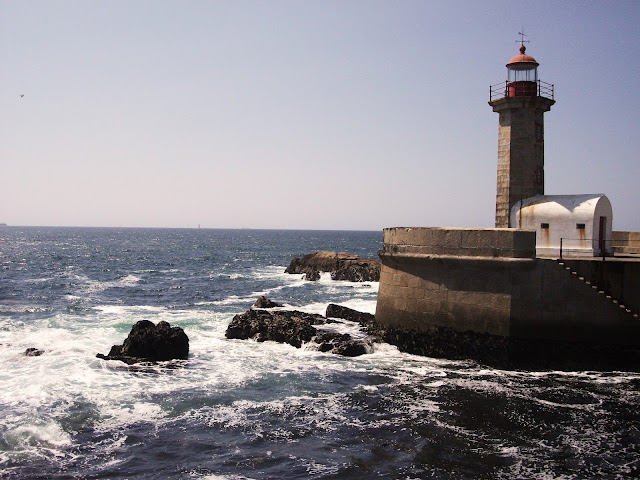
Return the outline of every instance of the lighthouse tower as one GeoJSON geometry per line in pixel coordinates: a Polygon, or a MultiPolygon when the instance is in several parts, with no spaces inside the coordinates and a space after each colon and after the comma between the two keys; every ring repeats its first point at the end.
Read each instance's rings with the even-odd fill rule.
{"type": "Polygon", "coordinates": [[[543,116],[555,102],[554,98],[553,85],[540,81],[537,72],[538,63],[532,56],[525,54],[526,48],[524,38],[520,43],[520,52],[507,63],[507,81],[490,87],[490,99],[489,104],[499,115],[496,215],[495,228],[519,227],[511,224],[510,213],[513,206],[532,196],[544,194],[544,125],[543,116]]]}

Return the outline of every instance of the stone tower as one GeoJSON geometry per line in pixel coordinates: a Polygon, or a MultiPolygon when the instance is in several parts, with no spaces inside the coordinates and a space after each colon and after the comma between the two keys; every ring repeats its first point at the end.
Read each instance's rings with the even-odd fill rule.
{"type": "Polygon", "coordinates": [[[507,65],[507,81],[490,87],[490,99],[489,104],[499,115],[497,184],[495,228],[517,228],[517,225],[510,225],[510,212],[512,207],[520,201],[538,194],[544,194],[544,123],[543,116],[555,102],[554,98],[553,85],[540,81],[537,75],[538,64],[534,58],[525,54],[526,48],[522,40],[519,54],[512,58],[507,65]]]}

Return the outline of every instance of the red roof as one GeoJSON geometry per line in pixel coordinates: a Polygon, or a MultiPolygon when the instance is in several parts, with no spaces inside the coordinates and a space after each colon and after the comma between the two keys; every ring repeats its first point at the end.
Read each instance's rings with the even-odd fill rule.
{"type": "Polygon", "coordinates": [[[528,64],[536,66],[540,66],[532,56],[525,54],[526,47],[522,44],[520,47],[520,54],[515,56],[507,63],[506,67],[513,66],[519,64],[528,64]]]}

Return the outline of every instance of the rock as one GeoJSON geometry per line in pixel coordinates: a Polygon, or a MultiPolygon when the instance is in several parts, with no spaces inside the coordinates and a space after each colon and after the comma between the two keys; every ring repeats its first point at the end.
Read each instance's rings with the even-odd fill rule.
{"type": "Polygon", "coordinates": [[[363,326],[367,326],[375,322],[375,316],[369,313],[361,312],[342,306],[334,304],[328,304],[326,311],[326,317],[340,318],[358,323],[363,326]]]}
{"type": "Polygon", "coordinates": [[[357,356],[369,353],[372,351],[372,346],[369,341],[353,339],[349,334],[341,334],[333,332],[326,332],[318,335],[314,338],[314,342],[319,345],[319,350],[323,352],[328,352],[351,357],[357,356]]]}
{"type": "Polygon", "coordinates": [[[311,269],[311,270],[305,273],[305,279],[309,281],[316,281],[320,280],[321,275],[319,270],[311,269]]]}
{"type": "MultiPolygon", "coordinates": [[[[314,251],[314,252],[292,260],[284,273],[291,273],[295,274],[300,273],[306,273],[309,271],[328,272],[338,270],[338,259],[339,253],[326,251],[314,251]]],[[[356,259],[356,255],[346,254],[343,253],[342,258],[348,255],[348,259],[356,259]]]]}
{"type": "Polygon", "coordinates": [[[156,325],[149,321],[143,320],[136,323],[122,345],[114,345],[107,356],[98,353],[97,357],[107,360],[120,360],[129,364],[148,361],[152,362],[179,359],[187,359],[189,351],[189,339],[181,327],[171,327],[169,323],[162,321],[156,325]]]}
{"type": "Polygon", "coordinates": [[[282,307],[282,304],[275,302],[274,302],[267,297],[265,296],[260,296],[256,301],[253,306],[255,308],[259,308],[263,309],[268,308],[282,307]]]}
{"type": "Polygon", "coordinates": [[[326,321],[323,316],[294,311],[285,311],[269,312],[262,310],[248,310],[247,312],[234,316],[225,334],[226,338],[233,339],[255,339],[260,342],[269,340],[281,343],[286,343],[298,348],[312,339],[316,334],[316,329],[312,326],[326,321]]]}
{"type": "Polygon", "coordinates": [[[342,263],[336,271],[331,272],[331,278],[334,280],[341,280],[354,282],[379,281],[380,275],[380,260],[359,258],[355,260],[342,263]]]}
{"type": "Polygon", "coordinates": [[[298,348],[307,343],[317,343],[319,351],[330,352],[346,356],[356,356],[371,352],[371,342],[360,339],[354,339],[351,335],[328,331],[319,331],[315,326],[330,323],[326,318],[320,315],[294,311],[271,311],[251,309],[244,313],[234,316],[225,333],[226,338],[233,339],[254,339],[259,342],[268,341],[274,341],[291,345],[298,348]]]}
{"type": "Polygon", "coordinates": [[[330,272],[333,280],[343,280],[356,282],[371,281],[379,281],[381,264],[380,260],[360,257],[350,253],[346,252],[315,251],[302,257],[294,258],[284,273],[297,274],[304,273],[307,280],[318,280],[320,277],[320,272],[330,272]]]}
{"type": "Polygon", "coordinates": [[[44,352],[45,351],[32,347],[29,348],[28,347],[24,353],[25,356],[41,356],[44,352]]]}
{"type": "MultiPolygon", "coordinates": [[[[397,345],[388,339],[388,329],[384,328],[376,322],[375,315],[369,313],[361,312],[342,306],[334,304],[329,304],[326,311],[326,316],[328,317],[339,318],[359,323],[363,331],[365,332],[376,341],[383,341],[397,345]]],[[[410,335],[405,336],[410,338],[410,335]]]]}

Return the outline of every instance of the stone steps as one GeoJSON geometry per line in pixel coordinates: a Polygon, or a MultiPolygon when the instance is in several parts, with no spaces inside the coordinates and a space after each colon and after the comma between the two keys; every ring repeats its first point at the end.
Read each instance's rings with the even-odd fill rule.
{"type": "Polygon", "coordinates": [[[558,259],[557,262],[564,270],[568,272],[573,276],[586,285],[590,286],[592,289],[596,290],[598,295],[601,295],[607,300],[621,309],[630,314],[636,319],[640,318],[638,313],[634,313],[631,309],[627,308],[625,305],[621,304],[619,300],[609,295],[603,290],[599,289],[597,285],[595,285],[590,281],[585,279],[585,277],[579,276],[577,272],[572,270],[571,267],[567,266],[562,260],[558,259]]]}

